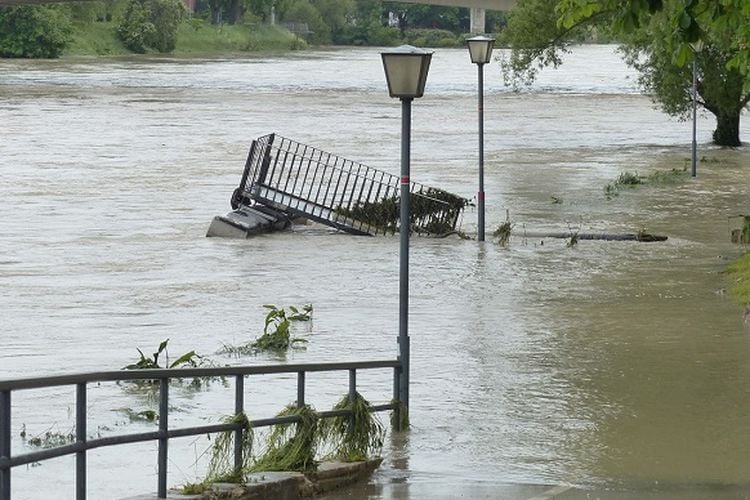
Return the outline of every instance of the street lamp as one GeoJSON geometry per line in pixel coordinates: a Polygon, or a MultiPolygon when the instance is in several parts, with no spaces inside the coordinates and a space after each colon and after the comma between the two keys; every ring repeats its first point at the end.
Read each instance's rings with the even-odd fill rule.
{"type": "Polygon", "coordinates": [[[697,127],[697,83],[698,75],[697,56],[702,51],[704,44],[702,40],[695,41],[689,44],[693,52],[692,77],[692,143],[691,166],[691,177],[695,178],[697,175],[697,141],[696,137],[697,127]]]}
{"type": "Polygon", "coordinates": [[[400,226],[399,319],[399,331],[398,342],[402,371],[399,381],[398,393],[403,409],[408,415],[409,401],[409,378],[410,344],[408,332],[409,251],[410,215],[410,164],[411,104],[413,99],[422,97],[431,60],[432,53],[412,46],[405,45],[381,54],[390,96],[401,99],[402,105],[400,204],[400,226]]]}
{"type": "Polygon", "coordinates": [[[480,35],[467,39],[468,47],[472,63],[477,64],[478,70],[478,115],[479,155],[479,174],[478,207],[478,241],[485,241],[485,204],[484,181],[484,115],[483,111],[484,99],[483,81],[484,79],[484,65],[490,62],[495,39],[484,35],[480,35]]]}

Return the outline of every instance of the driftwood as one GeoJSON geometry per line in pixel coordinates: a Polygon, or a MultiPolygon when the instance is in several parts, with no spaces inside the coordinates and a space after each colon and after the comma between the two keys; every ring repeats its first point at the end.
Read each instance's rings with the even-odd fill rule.
{"type": "Polygon", "coordinates": [[[569,239],[574,237],[580,240],[626,241],[651,242],[660,242],[665,241],[669,238],[665,236],[654,235],[646,233],[584,233],[562,232],[516,232],[514,236],[522,236],[528,238],[552,238],[569,239]]]}

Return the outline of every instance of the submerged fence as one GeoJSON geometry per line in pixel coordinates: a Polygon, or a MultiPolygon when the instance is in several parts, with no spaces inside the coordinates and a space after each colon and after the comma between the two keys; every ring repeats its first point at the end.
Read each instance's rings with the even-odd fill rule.
{"type": "MultiPolygon", "coordinates": [[[[399,177],[274,134],[269,134],[253,141],[240,184],[232,196],[232,208],[257,203],[294,216],[302,216],[350,233],[371,235],[396,232],[400,229],[399,210],[399,177]]],[[[411,182],[411,229],[416,232],[442,234],[454,230],[460,214],[468,200],[439,189],[411,182]]]]}
{"type": "MultiPolygon", "coordinates": [[[[305,379],[308,372],[322,372],[349,371],[348,395],[351,401],[355,398],[357,389],[357,370],[393,368],[393,403],[373,405],[373,411],[399,411],[398,390],[402,367],[398,360],[360,362],[223,367],[216,368],[155,369],[100,372],[0,381],[0,500],[11,500],[11,471],[15,467],[73,454],[76,456],[75,481],[76,500],[85,500],[87,488],[87,451],[96,448],[148,441],[158,441],[157,473],[158,479],[157,490],[158,498],[167,498],[168,439],[230,431],[234,432],[234,466],[238,470],[243,462],[241,446],[244,428],[240,423],[230,423],[173,429],[169,427],[169,383],[171,379],[206,377],[234,377],[235,415],[245,412],[245,377],[255,375],[291,373],[297,373],[297,407],[305,406],[305,379]],[[11,454],[12,395],[15,391],[74,385],[76,389],[76,411],[75,442],[57,447],[16,455],[11,454]],[[157,431],[87,439],[87,384],[99,382],[138,381],[158,381],[159,393],[159,426],[157,431]]],[[[250,421],[250,427],[263,427],[277,424],[299,422],[298,416],[284,416],[250,421]]],[[[352,414],[350,410],[331,410],[317,413],[321,419],[352,414]]],[[[401,422],[398,413],[394,421],[401,422]]]]}

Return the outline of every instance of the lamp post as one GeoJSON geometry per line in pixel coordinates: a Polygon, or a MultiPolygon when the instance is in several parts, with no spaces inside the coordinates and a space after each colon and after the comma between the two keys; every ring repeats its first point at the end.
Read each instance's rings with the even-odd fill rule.
{"type": "Polygon", "coordinates": [[[477,198],[478,206],[478,241],[485,241],[485,204],[484,181],[484,92],[483,88],[484,72],[484,65],[490,62],[495,39],[484,35],[480,35],[467,39],[467,43],[472,63],[477,64],[478,70],[478,125],[479,147],[479,186],[477,198]]]}
{"type": "Polygon", "coordinates": [[[400,200],[400,222],[399,315],[399,332],[398,339],[399,353],[402,369],[398,387],[399,399],[408,416],[409,400],[409,384],[410,342],[408,332],[409,251],[410,215],[410,163],[411,105],[414,98],[422,97],[431,60],[432,53],[407,45],[381,53],[384,68],[390,96],[401,99],[402,109],[401,157],[400,200]]]}
{"type": "Polygon", "coordinates": [[[697,57],[703,48],[703,42],[700,40],[689,44],[693,52],[692,77],[692,140],[691,163],[691,177],[695,178],[697,175],[697,140],[696,136],[697,128],[697,88],[698,74],[697,57]]]}

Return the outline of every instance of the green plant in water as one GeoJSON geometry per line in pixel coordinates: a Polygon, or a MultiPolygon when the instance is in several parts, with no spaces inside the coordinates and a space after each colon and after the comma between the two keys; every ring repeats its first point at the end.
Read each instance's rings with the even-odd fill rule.
{"type": "Polygon", "coordinates": [[[651,173],[646,179],[646,183],[656,185],[673,184],[684,181],[690,176],[686,166],[681,169],[673,168],[669,170],[661,170],[651,173]]]}
{"type": "Polygon", "coordinates": [[[159,344],[157,351],[153,353],[151,358],[145,356],[143,352],[138,348],[136,348],[141,358],[134,363],[128,365],[123,368],[127,370],[148,369],[159,369],[163,368],[159,363],[159,357],[164,352],[167,359],[166,363],[168,368],[176,368],[182,366],[198,367],[200,363],[201,357],[194,350],[186,353],[169,365],[167,348],[170,339],[166,339],[159,344]]]}
{"type": "Polygon", "coordinates": [[[372,409],[372,405],[357,392],[354,401],[350,400],[348,395],[344,397],[334,406],[333,410],[346,410],[351,411],[351,416],[337,416],[323,420],[320,424],[321,439],[331,443],[334,448],[328,458],[333,458],[346,462],[362,461],[381,454],[385,430],[379,419],[372,409]]]}
{"type": "Polygon", "coordinates": [[[26,440],[26,436],[25,425],[21,435],[24,442],[31,446],[47,449],[50,448],[54,448],[66,445],[76,441],[75,430],[74,426],[69,432],[61,432],[49,429],[43,433],[34,436],[26,440]]]}
{"type": "MultiPolygon", "coordinates": [[[[156,352],[152,353],[151,357],[147,357],[139,348],[136,348],[141,358],[135,362],[122,368],[126,370],[157,369],[173,369],[187,367],[196,368],[214,366],[213,362],[192,350],[181,355],[173,362],[169,363],[168,344],[171,339],[166,339],[159,344],[156,352]],[[165,357],[165,367],[160,366],[160,357],[164,353],[165,357]]],[[[194,389],[199,389],[204,386],[215,380],[220,380],[226,382],[225,377],[196,377],[191,379],[189,386],[194,389]]],[[[158,380],[137,380],[133,381],[134,385],[140,388],[158,385],[158,380]]],[[[179,379],[178,383],[182,383],[184,379],[179,379]]]]}
{"type": "Polygon", "coordinates": [[[493,237],[497,239],[498,244],[504,247],[508,244],[512,231],[514,225],[511,221],[509,216],[509,212],[510,211],[506,210],[506,218],[505,222],[498,227],[493,233],[493,237]]]}
{"type": "Polygon", "coordinates": [[[563,199],[560,197],[554,195],[550,196],[550,197],[552,204],[561,204],[563,203],[563,199]]]}
{"type": "Polygon", "coordinates": [[[270,471],[288,471],[311,472],[316,470],[318,464],[315,459],[319,440],[319,434],[318,430],[319,418],[314,409],[308,405],[298,407],[292,404],[288,406],[277,415],[278,417],[291,416],[296,416],[300,419],[297,423],[277,424],[272,427],[269,435],[267,447],[263,455],[259,457],[249,471],[255,472],[270,471]]]}
{"type": "Polygon", "coordinates": [[[136,411],[128,407],[124,407],[117,410],[115,410],[125,414],[131,422],[143,421],[148,422],[154,422],[158,421],[159,416],[157,412],[153,410],[145,410],[136,412],[136,411]]]}
{"type": "Polygon", "coordinates": [[[310,303],[299,309],[293,306],[289,306],[290,314],[285,309],[272,305],[263,305],[268,311],[265,319],[264,328],[264,333],[254,341],[236,346],[225,344],[219,352],[223,354],[248,355],[256,354],[260,351],[269,351],[278,353],[285,352],[291,348],[306,344],[308,340],[298,337],[291,337],[291,323],[297,321],[307,322],[312,320],[313,307],[310,303]]]}
{"type": "Polygon", "coordinates": [[[626,172],[621,172],[615,182],[615,186],[632,186],[636,185],[643,184],[643,178],[636,172],[632,172],[624,171],[626,172]]]}

